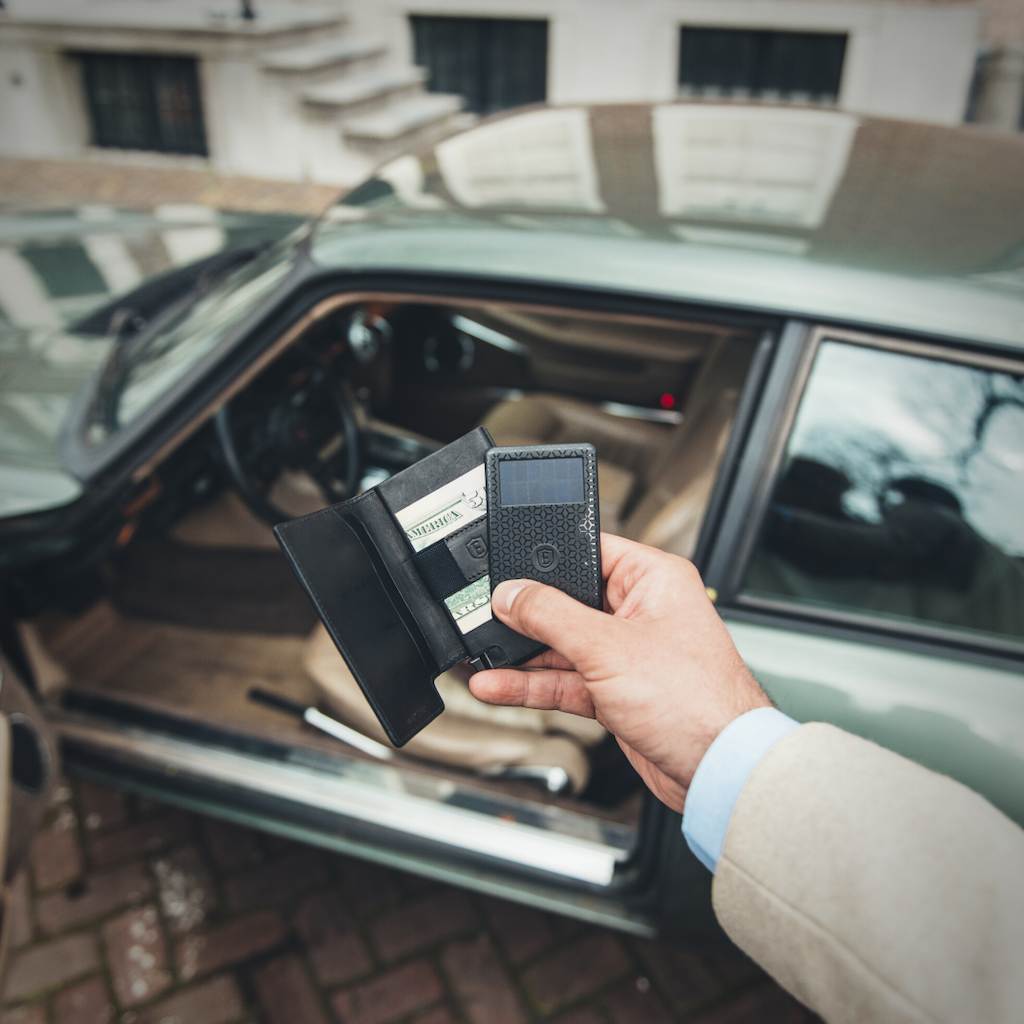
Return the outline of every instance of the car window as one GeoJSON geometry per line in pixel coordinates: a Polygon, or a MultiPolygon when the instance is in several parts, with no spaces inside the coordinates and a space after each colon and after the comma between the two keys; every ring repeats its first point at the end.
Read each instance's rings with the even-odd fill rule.
{"type": "Polygon", "coordinates": [[[149,342],[127,369],[117,401],[117,424],[122,426],[132,421],[182,377],[217,345],[229,327],[236,323],[274,289],[291,269],[290,250],[279,245],[226,279],[189,307],[183,315],[165,327],[163,331],[149,342]]]}
{"type": "Polygon", "coordinates": [[[827,340],[819,348],[786,449],[776,486],[743,587],[746,594],[846,610],[1024,638],[1024,386],[1021,375],[827,340]]]}

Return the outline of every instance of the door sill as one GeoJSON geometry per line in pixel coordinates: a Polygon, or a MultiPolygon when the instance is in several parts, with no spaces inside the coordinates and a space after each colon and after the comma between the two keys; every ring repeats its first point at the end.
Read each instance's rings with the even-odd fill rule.
{"type": "Polygon", "coordinates": [[[242,804],[257,796],[330,820],[333,831],[378,834],[381,842],[441,846],[470,858],[605,890],[635,850],[637,835],[633,829],[558,807],[536,804],[466,783],[397,766],[327,755],[301,748],[263,744],[258,751],[233,749],[76,711],[52,710],[47,717],[71,754],[98,755],[145,774],[156,774],[195,790],[197,785],[234,793],[242,804]]]}

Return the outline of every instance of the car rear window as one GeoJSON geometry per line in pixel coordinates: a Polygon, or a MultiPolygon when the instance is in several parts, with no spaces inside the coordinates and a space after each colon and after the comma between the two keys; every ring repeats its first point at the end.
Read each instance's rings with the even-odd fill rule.
{"type": "Polygon", "coordinates": [[[1024,383],[1019,373],[836,341],[820,344],[791,432],[772,497],[745,580],[745,595],[935,624],[1024,640],[1024,383]]]}

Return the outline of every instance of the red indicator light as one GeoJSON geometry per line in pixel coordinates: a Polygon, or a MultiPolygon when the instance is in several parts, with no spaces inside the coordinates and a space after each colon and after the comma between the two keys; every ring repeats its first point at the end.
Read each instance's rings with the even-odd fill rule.
{"type": "Polygon", "coordinates": [[[673,408],[675,404],[675,399],[672,394],[666,393],[661,396],[660,401],[662,408],[667,409],[673,408]]]}

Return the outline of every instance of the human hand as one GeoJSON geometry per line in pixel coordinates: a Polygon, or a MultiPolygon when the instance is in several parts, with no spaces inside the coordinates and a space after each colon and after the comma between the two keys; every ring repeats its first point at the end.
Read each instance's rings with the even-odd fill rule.
{"type": "Polygon", "coordinates": [[[602,558],[605,581],[605,613],[586,606],[558,590],[531,580],[503,581],[492,594],[492,610],[502,622],[552,648],[527,664],[534,671],[506,668],[479,672],[470,678],[470,688],[476,698],[489,703],[558,710],[598,719],[613,735],[648,787],[668,806],[681,812],[696,766],[720,731],[743,712],[771,704],[741,658],[707,594],[697,570],[687,560],[613,535],[601,534],[602,558]]]}

